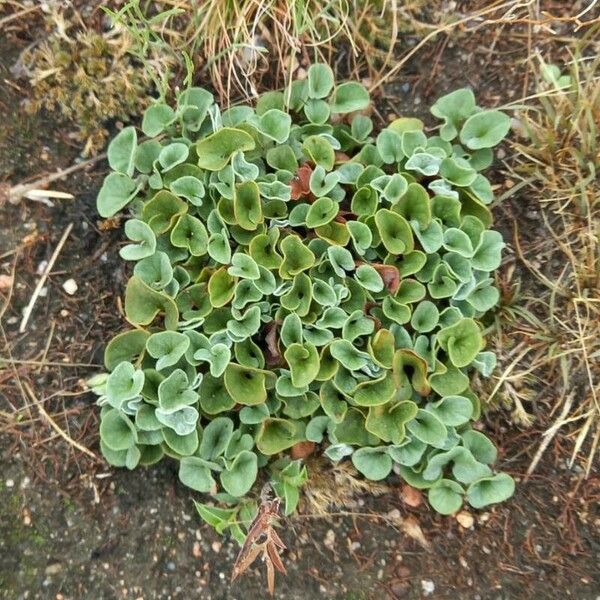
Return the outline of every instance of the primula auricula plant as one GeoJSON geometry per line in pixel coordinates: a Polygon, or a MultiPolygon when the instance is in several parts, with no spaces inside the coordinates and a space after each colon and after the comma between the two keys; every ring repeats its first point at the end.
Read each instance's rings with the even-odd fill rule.
{"type": "Polygon", "coordinates": [[[331,68],[318,63],[285,91],[263,94],[255,108],[237,105],[222,113],[209,92],[195,87],[179,93],[175,107],[160,103],[146,110],[141,129],[148,139],[140,143],[135,127],[124,128],[108,146],[111,171],[98,194],[98,212],[106,218],[126,209],[125,233],[132,242],[121,249],[120,257],[135,264],[125,292],[125,314],[131,328],[116,336],[105,349],[106,373],[91,382],[102,406],[100,432],[102,452],[110,464],[131,468],[154,463],[167,456],[178,459],[180,481],[195,490],[209,493],[229,507],[198,505],[201,515],[220,530],[244,538],[238,523],[251,517],[254,506],[247,498],[262,470],[290,514],[295,508],[307,468],[288,454],[294,446],[306,441],[333,461],[348,460],[369,480],[384,480],[393,470],[411,486],[427,490],[430,505],[444,515],[457,511],[465,500],[475,509],[507,499],[515,487],[510,475],[492,471],[497,449],[472,423],[480,416],[480,402],[469,386],[469,372],[475,369],[487,377],[495,366],[494,354],[485,350],[479,318],[496,305],[499,295],[491,274],[500,264],[503,242],[500,234],[490,229],[492,188],[481,172],[492,164],[493,149],[508,132],[510,120],[503,112],[481,110],[470,90],[461,89],[439,99],[430,111],[444,122],[436,135],[427,135],[420,119],[401,117],[376,134],[372,120],[364,114],[370,102],[367,90],[355,81],[335,85],[331,68]]]}

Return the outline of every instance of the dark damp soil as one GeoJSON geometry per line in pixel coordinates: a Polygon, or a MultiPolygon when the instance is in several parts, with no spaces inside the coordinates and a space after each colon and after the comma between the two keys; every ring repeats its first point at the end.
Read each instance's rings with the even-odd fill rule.
{"type": "MultiPolygon", "coordinates": [[[[173,463],[131,473],[98,464],[68,444],[50,427],[46,414],[73,440],[97,452],[95,400],[83,392],[81,381],[100,365],[104,342],[121,326],[120,301],[126,274],[116,256],[121,233],[118,222],[98,222],[93,203],[107,165],[101,162],[53,185],[53,189],[72,192],[75,200],[56,200],[53,207],[29,200],[0,207],[0,275],[15,275],[12,290],[0,289],[0,307],[12,295],[0,328],[0,356],[13,362],[0,365],[0,597],[4,599],[108,600],[117,599],[266,599],[265,575],[258,566],[232,585],[228,581],[238,547],[229,539],[219,537],[196,516],[192,500],[202,498],[179,485],[173,463]],[[48,261],[67,226],[74,224],[23,334],[18,332],[23,310],[32,295],[42,261],[48,261]],[[78,290],[71,296],[62,287],[67,279],[75,280],[78,290]]],[[[276,598],[299,599],[317,598],[354,600],[416,598],[489,600],[539,598],[597,599],[600,588],[600,476],[596,470],[584,481],[579,467],[567,468],[568,451],[559,437],[549,447],[534,476],[526,483],[522,479],[544,429],[543,405],[539,405],[537,426],[520,432],[503,412],[489,413],[484,424],[500,448],[502,466],[519,480],[516,495],[509,503],[473,515],[473,527],[465,528],[454,519],[436,516],[423,505],[413,510],[401,501],[399,481],[390,481],[390,491],[376,500],[362,496],[349,515],[318,518],[306,515],[281,522],[281,533],[289,549],[283,556],[289,575],[277,579],[276,598]]],[[[80,150],[67,134],[72,126],[46,114],[27,116],[20,105],[28,91],[22,82],[14,80],[9,70],[27,41],[11,36],[0,41],[0,182],[19,183],[73,164],[80,150]]],[[[516,74],[496,67],[470,47],[474,42],[461,39],[454,47],[435,45],[430,53],[406,66],[404,80],[390,83],[379,103],[381,114],[422,114],[433,97],[460,85],[473,85],[483,105],[511,99],[505,92],[516,74]],[[437,75],[435,88],[428,83],[431,70],[437,75]]],[[[510,232],[509,209],[498,209],[499,228],[510,232]]]]}

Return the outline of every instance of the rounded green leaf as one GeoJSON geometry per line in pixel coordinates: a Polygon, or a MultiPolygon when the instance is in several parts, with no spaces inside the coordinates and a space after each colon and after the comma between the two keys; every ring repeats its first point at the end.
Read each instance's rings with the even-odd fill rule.
{"type": "Polygon", "coordinates": [[[152,229],[143,221],[136,219],[130,219],[125,224],[124,230],[127,237],[138,244],[130,244],[124,247],[119,251],[119,255],[125,260],[137,261],[153,255],[156,249],[156,238],[152,229]]]}
{"type": "Polygon", "coordinates": [[[322,63],[317,63],[310,66],[308,70],[308,97],[318,99],[326,98],[330,93],[334,84],[334,73],[329,65],[322,63]]]}
{"type": "Polygon", "coordinates": [[[507,134],[510,128],[511,120],[507,115],[500,111],[493,110],[491,111],[484,111],[474,114],[466,121],[461,130],[460,135],[460,142],[470,149],[475,150],[485,148],[490,148],[500,143],[507,134]]]}
{"type": "Polygon", "coordinates": [[[451,480],[443,479],[434,484],[428,491],[428,500],[434,510],[443,515],[449,515],[458,511],[462,505],[464,491],[461,485],[451,480]]]}
{"type": "Polygon", "coordinates": [[[190,383],[185,372],[180,369],[176,369],[166,378],[159,384],[158,389],[159,404],[160,408],[166,411],[175,411],[182,408],[196,403],[198,399],[198,394],[190,388],[190,383]]]}
{"type": "Polygon", "coordinates": [[[331,102],[331,109],[333,113],[347,113],[362,110],[368,107],[370,102],[369,93],[364,86],[356,82],[347,82],[336,87],[331,102]]]}
{"type": "Polygon", "coordinates": [[[236,402],[224,387],[222,378],[213,377],[211,374],[205,374],[199,388],[199,401],[202,411],[210,415],[218,414],[230,410],[235,406],[236,402]]]}
{"type": "Polygon", "coordinates": [[[260,272],[257,264],[251,256],[240,252],[235,254],[232,259],[231,266],[228,270],[230,276],[244,279],[255,280],[260,278],[260,272]]]}
{"type": "Polygon", "coordinates": [[[115,409],[111,409],[103,413],[100,425],[100,437],[105,446],[114,451],[121,451],[126,450],[135,444],[137,440],[136,428],[126,415],[120,411],[115,409]]]}
{"type": "Polygon", "coordinates": [[[176,166],[184,162],[187,158],[190,150],[186,144],[179,142],[174,142],[162,148],[159,154],[158,159],[164,173],[172,169],[176,166]]]}
{"type": "Polygon", "coordinates": [[[405,401],[393,406],[386,404],[373,405],[369,410],[365,425],[366,429],[373,434],[386,443],[401,444],[405,438],[405,424],[415,417],[418,409],[416,404],[411,401],[405,401]]]}
{"type": "Polygon", "coordinates": [[[134,180],[127,175],[122,173],[110,173],[104,180],[97,198],[97,210],[101,217],[108,218],[114,215],[126,206],[135,196],[139,188],[134,180]]]}
{"type": "Polygon", "coordinates": [[[463,446],[468,449],[476,460],[482,463],[489,465],[496,461],[497,455],[497,450],[491,441],[481,432],[473,430],[468,430],[461,434],[463,446]]]}
{"type": "Polygon", "coordinates": [[[134,160],[137,143],[137,134],[133,125],[122,129],[112,140],[109,144],[107,152],[107,156],[110,167],[115,171],[126,175],[132,178],[134,170],[134,160]]]}
{"type": "Polygon", "coordinates": [[[208,234],[204,225],[201,220],[188,214],[185,214],[180,216],[171,232],[170,239],[173,246],[181,248],[186,248],[192,256],[201,256],[207,253],[208,239],[208,234]]]}
{"type": "Polygon", "coordinates": [[[180,435],[176,433],[176,431],[168,427],[164,427],[161,432],[167,448],[174,452],[180,456],[190,456],[197,450],[199,442],[197,429],[195,429],[186,435],[180,435]]]}
{"type": "Polygon", "coordinates": [[[358,385],[354,394],[354,402],[359,406],[373,406],[385,404],[393,398],[396,392],[396,387],[390,370],[381,378],[363,382],[358,385]]]}
{"type": "Polygon", "coordinates": [[[202,206],[202,200],[205,196],[206,192],[204,185],[197,177],[189,175],[185,175],[174,180],[170,185],[170,189],[174,194],[186,198],[189,202],[195,206],[202,206]]]}
{"type": "Polygon", "coordinates": [[[320,364],[319,357],[316,347],[310,343],[292,343],[286,350],[284,354],[285,359],[290,369],[292,382],[295,387],[301,388],[311,383],[316,377],[319,371],[320,364]]]}
{"type": "Polygon", "coordinates": [[[451,93],[439,98],[431,108],[431,113],[438,118],[443,118],[445,122],[440,131],[440,136],[444,141],[449,141],[457,137],[460,125],[474,113],[476,109],[475,97],[472,90],[465,88],[451,92],[451,93]]]}
{"type": "Polygon", "coordinates": [[[153,357],[157,359],[156,368],[158,370],[174,365],[183,357],[190,344],[190,338],[182,333],[171,331],[163,331],[152,334],[148,339],[146,343],[146,347],[149,354],[153,357]]]}
{"type": "Polygon", "coordinates": [[[104,354],[104,365],[108,371],[113,371],[122,361],[137,362],[139,358],[145,351],[146,341],[150,334],[144,330],[138,329],[133,329],[121,333],[116,336],[107,344],[104,354]]]}
{"type": "Polygon", "coordinates": [[[386,478],[392,470],[392,460],[387,452],[385,448],[380,448],[364,447],[355,451],[352,456],[352,462],[356,469],[368,479],[374,481],[378,481],[386,478]]]}
{"type": "Polygon", "coordinates": [[[256,183],[252,181],[247,181],[236,186],[233,206],[236,223],[245,230],[254,231],[263,220],[262,208],[259,189],[256,183]]]}
{"type": "Polygon", "coordinates": [[[513,495],[515,487],[514,479],[509,475],[504,473],[500,473],[492,477],[488,477],[471,484],[467,490],[467,499],[470,505],[476,508],[482,508],[489,505],[505,501],[513,495]]]}
{"type": "Polygon", "coordinates": [[[337,360],[345,367],[349,370],[357,370],[362,368],[368,364],[370,360],[370,355],[359,350],[348,340],[335,340],[329,347],[332,356],[337,360]]]}
{"type": "Polygon", "coordinates": [[[447,396],[436,402],[432,403],[428,409],[432,412],[447,426],[457,427],[466,423],[471,419],[473,412],[473,404],[468,398],[461,396],[456,395],[452,396],[447,396]]]}
{"type": "Polygon", "coordinates": [[[199,414],[196,407],[186,406],[174,411],[166,410],[159,407],[155,411],[155,416],[166,428],[172,430],[178,437],[185,437],[191,434],[196,430],[199,414]]]}
{"type": "Polygon", "coordinates": [[[380,275],[376,269],[370,265],[365,264],[358,267],[355,273],[355,278],[361,285],[363,287],[369,291],[374,292],[378,292],[382,291],[384,287],[384,283],[380,275]]]}
{"type": "Polygon", "coordinates": [[[121,362],[109,375],[106,382],[106,394],[110,402],[113,406],[118,407],[124,402],[132,399],[140,395],[144,384],[144,372],[136,369],[130,362],[121,362]]]}
{"type": "Polygon", "coordinates": [[[257,433],[256,442],[257,449],[263,454],[269,456],[276,454],[293,446],[304,439],[304,425],[302,422],[276,418],[269,418],[262,422],[257,433]]]}
{"type": "Polygon", "coordinates": [[[160,313],[164,313],[164,321],[167,329],[176,329],[178,320],[178,310],[176,304],[170,297],[163,293],[154,290],[139,277],[133,276],[129,281],[126,288],[125,297],[125,313],[128,320],[135,325],[149,325],[156,317],[160,313]]]}
{"type": "Polygon", "coordinates": [[[309,209],[306,216],[306,227],[315,228],[328,223],[334,219],[338,212],[339,207],[338,203],[327,197],[321,197],[312,204],[309,209]]]}
{"type": "Polygon", "coordinates": [[[198,167],[211,171],[219,171],[225,167],[234,153],[239,151],[243,152],[253,150],[255,146],[253,138],[246,132],[237,128],[224,127],[196,143],[196,153],[198,157],[198,167]]]}
{"type": "Polygon", "coordinates": [[[312,267],[315,262],[315,255],[309,248],[305,246],[299,237],[295,235],[289,235],[282,240],[280,247],[283,256],[283,260],[279,268],[279,275],[284,279],[290,279],[299,273],[312,267]]]}
{"type": "Polygon", "coordinates": [[[447,353],[453,365],[458,368],[462,368],[468,366],[475,358],[482,348],[483,342],[480,329],[473,319],[465,318],[452,325],[440,330],[437,335],[437,341],[447,353]]]}
{"type": "Polygon", "coordinates": [[[382,242],[386,249],[389,253],[398,255],[408,253],[412,251],[414,246],[412,232],[408,223],[405,218],[398,214],[387,209],[379,209],[375,215],[375,222],[382,242]]]}
{"type": "Polygon", "coordinates": [[[242,366],[234,363],[230,363],[225,370],[224,379],[225,388],[231,397],[239,404],[251,406],[263,403],[267,397],[266,384],[267,386],[267,375],[272,376],[265,371],[242,366]]]}
{"type": "Polygon", "coordinates": [[[149,107],[144,113],[142,124],[142,130],[145,135],[149,137],[156,137],[175,121],[176,117],[176,113],[169,105],[162,103],[158,103],[149,107]]]}
{"type": "Polygon", "coordinates": [[[220,480],[223,487],[227,493],[235,497],[242,497],[251,489],[256,479],[258,472],[257,456],[252,452],[245,450],[239,453],[220,475],[220,480]]]}
{"type": "Polygon", "coordinates": [[[183,456],[180,461],[178,476],[181,482],[188,487],[196,491],[203,493],[207,493],[214,492],[216,487],[216,483],[213,478],[209,467],[206,460],[196,456],[183,456]]]}
{"type": "MultiPolygon", "coordinates": [[[[307,137],[304,142],[302,148],[304,152],[316,165],[320,166],[326,171],[332,171],[335,161],[335,152],[330,142],[326,139],[317,135],[307,137]]],[[[322,194],[328,193],[328,190],[322,194]]]]}
{"type": "Polygon", "coordinates": [[[229,303],[232,299],[235,293],[235,288],[236,282],[235,278],[231,276],[227,269],[223,267],[214,272],[211,276],[208,283],[208,289],[211,305],[215,307],[222,307],[229,303]]]}
{"type": "Polygon", "coordinates": [[[430,411],[419,409],[414,419],[407,424],[407,428],[414,437],[427,444],[437,447],[441,447],[447,436],[447,429],[439,418],[430,411]]]}
{"type": "Polygon", "coordinates": [[[248,121],[256,127],[261,134],[279,144],[285,143],[288,138],[290,133],[291,121],[290,115],[276,108],[272,108],[259,116],[257,116],[248,121]]]}
{"type": "Polygon", "coordinates": [[[424,300],[417,305],[411,317],[411,325],[416,332],[425,333],[432,331],[437,326],[439,318],[439,311],[436,305],[430,301],[424,300]]]}
{"type": "Polygon", "coordinates": [[[200,456],[206,460],[212,461],[223,454],[227,448],[233,435],[234,425],[233,421],[227,417],[217,417],[210,422],[204,429],[202,433],[199,451],[200,456]]]}

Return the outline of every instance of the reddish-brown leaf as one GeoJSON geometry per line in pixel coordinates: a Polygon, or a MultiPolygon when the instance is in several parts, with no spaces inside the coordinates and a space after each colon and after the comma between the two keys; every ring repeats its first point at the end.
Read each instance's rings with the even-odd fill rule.
{"type": "Polygon", "coordinates": [[[266,351],[265,359],[268,366],[275,366],[281,363],[282,356],[279,348],[277,331],[279,324],[276,320],[272,320],[265,325],[266,333],[265,337],[266,351]]]}
{"type": "Polygon", "coordinates": [[[266,545],[268,555],[276,570],[283,574],[287,573],[282,561],[277,550],[277,548],[273,542],[271,542],[266,545]]]}
{"type": "Polygon", "coordinates": [[[376,269],[383,280],[385,287],[391,294],[395,294],[397,292],[400,285],[400,274],[397,268],[392,265],[385,265],[378,263],[373,263],[372,266],[376,269]]]}
{"type": "Polygon", "coordinates": [[[311,174],[312,174],[313,170],[309,164],[305,163],[297,169],[295,176],[292,179],[290,183],[291,189],[291,200],[297,200],[307,197],[311,195],[309,183],[311,174]]]}
{"type": "Polygon", "coordinates": [[[315,448],[315,443],[308,441],[304,441],[296,444],[291,448],[291,455],[294,460],[307,458],[309,456],[314,452],[315,448]]]}

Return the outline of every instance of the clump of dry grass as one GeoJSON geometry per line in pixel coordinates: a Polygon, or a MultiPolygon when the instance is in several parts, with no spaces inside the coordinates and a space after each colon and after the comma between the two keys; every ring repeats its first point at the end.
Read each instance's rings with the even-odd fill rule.
{"type": "Polygon", "coordinates": [[[395,44],[402,31],[413,31],[418,25],[415,15],[424,4],[423,0],[413,2],[349,0],[212,0],[201,2],[194,0],[159,0],[143,5],[137,0],[129,1],[114,17],[134,33],[150,27],[162,39],[164,50],[177,59],[185,52],[191,59],[201,79],[208,80],[217,92],[222,102],[226,103],[237,97],[255,97],[262,87],[282,87],[297,68],[317,59],[334,64],[343,72],[359,72],[372,78],[392,59],[395,44]]]}
{"type": "Polygon", "coordinates": [[[389,491],[389,487],[382,483],[367,480],[361,477],[350,462],[344,461],[337,463],[332,463],[323,457],[316,457],[307,460],[309,477],[302,489],[300,504],[300,513],[305,514],[324,516],[339,510],[357,507],[357,498],[361,495],[380,496],[389,491]]]}
{"type": "Polygon", "coordinates": [[[518,107],[518,126],[522,134],[521,140],[513,144],[514,155],[509,175],[515,184],[503,199],[518,193],[527,202],[516,211],[513,202],[515,260],[525,268],[520,281],[513,283],[514,262],[503,275],[504,301],[498,318],[502,323],[502,332],[496,333],[495,344],[503,371],[491,394],[492,398],[502,391],[515,408],[513,416],[517,423],[529,424],[533,417],[526,412],[529,400],[538,400],[550,406],[551,425],[544,435],[530,466],[530,473],[558,431],[572,442],[571,465],[583,451],[586,473],[590,471],[600,439],[600,63],[596,26],[576,45],[570,62],[560,75],[558,70],[535,56],[538,89],[526,107],[518,107]]]}

